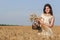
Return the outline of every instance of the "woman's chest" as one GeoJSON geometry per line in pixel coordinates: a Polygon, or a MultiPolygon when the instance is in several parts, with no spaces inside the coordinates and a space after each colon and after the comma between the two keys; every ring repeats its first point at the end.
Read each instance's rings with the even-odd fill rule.
{"type": "Polygon", "coordinates": [[[49,16],[43,16],[42,19],[46,21],[48,21],[52,18],[49,16]]]}

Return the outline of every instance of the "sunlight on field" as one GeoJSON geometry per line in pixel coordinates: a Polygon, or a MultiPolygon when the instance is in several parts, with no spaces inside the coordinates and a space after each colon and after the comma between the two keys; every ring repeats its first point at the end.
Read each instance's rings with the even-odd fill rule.
{"type": "Polygon", "coordinates": [[[31,25],[30,27],[26,26],[0,26],[0,40],[56,40],[60,40],[60,27],[59,26],[57,27],[53,27],[52,29],[54,33],[55,34],[53,38],[49,38],[47,39],[47,38],[37,34],[39,32],[36,30],[32,30],[31,25]]]}

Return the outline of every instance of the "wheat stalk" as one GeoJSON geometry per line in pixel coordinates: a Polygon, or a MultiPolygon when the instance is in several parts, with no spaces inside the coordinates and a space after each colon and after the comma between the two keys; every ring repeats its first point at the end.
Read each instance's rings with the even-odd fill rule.
{"type": "Polygon", "coordinates": [[[38,18],[36,14],[31,14],[29,19],[30,19],[31,22],[34,21],[35,18],[38,18]]]}

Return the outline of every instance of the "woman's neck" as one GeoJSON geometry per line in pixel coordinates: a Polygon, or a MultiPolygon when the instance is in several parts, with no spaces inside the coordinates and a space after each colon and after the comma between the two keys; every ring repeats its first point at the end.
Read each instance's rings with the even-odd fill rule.
{"type": "Polygon", "coordinates": [[[46,16],[50,16],[50,13],[45,13],[46,16]]]}

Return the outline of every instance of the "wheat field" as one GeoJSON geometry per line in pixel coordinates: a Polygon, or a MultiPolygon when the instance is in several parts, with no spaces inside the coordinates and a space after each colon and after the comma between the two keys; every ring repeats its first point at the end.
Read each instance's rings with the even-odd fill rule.
{"type": "Polygon", "coordinates": [[[58,26],[55,27],[55,25],[52,29],[54,33],[54,37],[52,38],[48,37],[50,38],[47,38],[37,34],[39,32],[36,30],[32,30],[32,27],[30,26],[0,26],[0,40],[60,40],[60,27],[58,26]]]}

